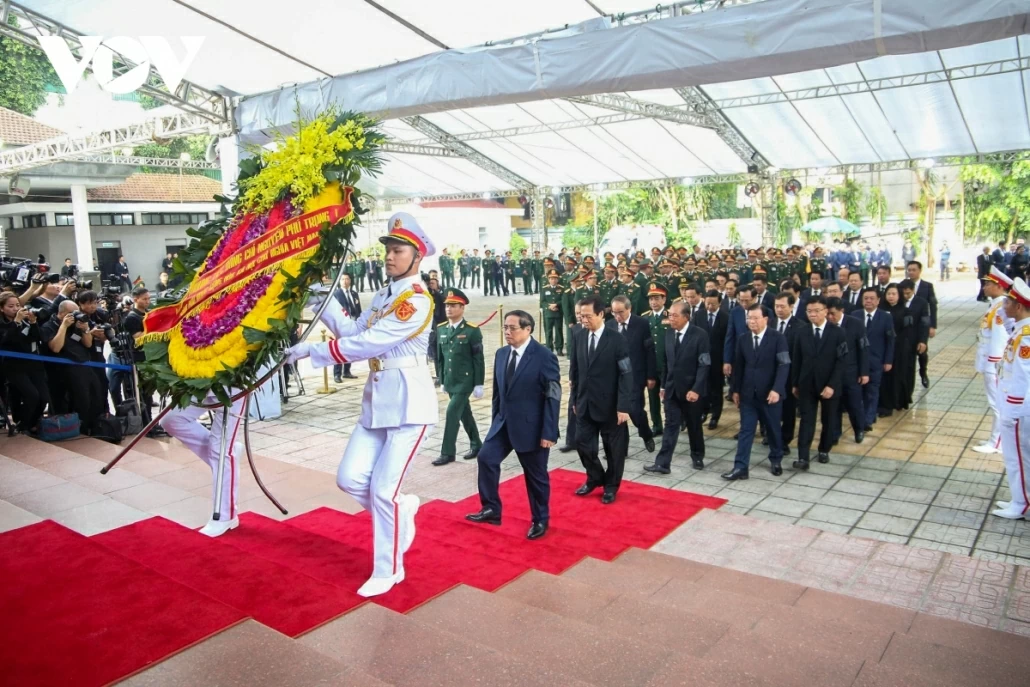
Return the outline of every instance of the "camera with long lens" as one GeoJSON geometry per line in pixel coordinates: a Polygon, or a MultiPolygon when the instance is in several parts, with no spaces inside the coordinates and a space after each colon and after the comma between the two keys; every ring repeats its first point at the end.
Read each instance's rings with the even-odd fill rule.
{"type": "Polygon", "coordinates": [[[78,290],[92,290],[94,282],[93,280],[85,280],[76,278],[74,281],[78,290]]]}
{"type": "Polygon", "coordinates": [[[26,308],[27,312],[37,318],[40,318],[41,316],[45,316],[45,314],[48,310],[47,308],[37,307],[26,308]]]}
{"type": "Polygon", "coordinates": [[[37,261],[11,256],[0,258],[0,280],[16,289],[25,289],[31,282],[42,283],[56,283],[61,277],[57,274],[50,274],[50,267],[43,254],[39,254],[37,261]]]}
{"type": "Polygon", "coordinates": [[[79,311],[73,313],[74,321],[76,324],[81,323],[90,323],[90,319],[87,314],[79,311]]]}

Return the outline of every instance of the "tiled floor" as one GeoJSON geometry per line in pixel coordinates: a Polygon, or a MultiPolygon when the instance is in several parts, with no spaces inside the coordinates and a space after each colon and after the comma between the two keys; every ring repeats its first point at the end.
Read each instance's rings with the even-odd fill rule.
{"type": "MultiPolygon", "coordinates": [[[[639,438],[632,436],[625,478],[727,498],[729,512],[947,552],[970,554],[980,559],[1030,564],[1030,522],[1003,520],[989,516],[994,500],[1009,500],[1000,455],[983,456],[970,449],[988,436],[990,425],[981,379],[973,370],[977,321],[984,307],[973,298],[973,281],[959,278],[939,288],[940,308],[938,335],[931,341],[930,389],[918,386],[913,410],[880,420],[862,444],[854,444],[846,419],[844,437],[831,454],[830,464],[815,464],[807,474],[787,469],[781,478],[768,473],[762,445],[754,446],[751,480],[728,484],[718,476],[732,466],[739,415],[729,404],[716,431],[707,433],[706,470],[695,472],[684,462],[681,444],[670,476],[652,476],[641,469],[651,458],[639,438]]],[[[335,386],[341,392],[326,396],[313,393],[321,384],[321,373],[305,369],[308,394],[291,400],[282,419],[252,424],[253,445],[258,452],[317,470],[334,472],[360,407],[363,364],[356,364],[353,371],[362,378],[335,386]]],[[[438,469],[428,464],[439,453],[441,429],[438,425],[410,473],[407,488],[426,497],[456,499],[476,491],[475,463],[461,461],[438,469]]],[[[474,296],[468,311],[469,321],[480,322],[501,304],[499,299],[474,296]]],[[[483,328],[490,372],[493,352],[501,345],[497,317],[483,328]]],[[[489,374],[486,398],[473,402],[474,413],[484,436],[490,420],[489,374]]],[[[551,467],[579,468],[577,454],[552,451],[551,467]]],[[[506,310],[521,306],[535,310],[535,299],[518,296],[503,300],[506,310]]],[[[504,475],[518,473],[518,462],[513,459],[504,465],[504,475]]],[[[467,438],[459,432],[458,455],[467,450],[467,438]]],[[[441,419],[446,405],[446,394],[440,394],[441,419]]]]}

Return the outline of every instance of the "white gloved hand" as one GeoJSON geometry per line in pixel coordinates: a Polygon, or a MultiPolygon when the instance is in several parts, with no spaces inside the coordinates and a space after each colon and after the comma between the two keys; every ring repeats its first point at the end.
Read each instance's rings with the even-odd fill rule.
{"type": "Polygon", "coordinates": [[[484,387],[481,385],[476,385],[473,390],[473,396],[477,399],[481,399],[484,394],[484,387]]]}
{"type": "Polygon", "coordinates": [[[313,310],[317,310],[329,295],[328,291],[315,290],[320,286],[316,285],[311,287],[310,292],[311,290],[306,306],[313,310]]]}
{"type": "Polygon", "coordinates": [[[309,357],[310,353],[311,343],[303,342],[287,349],[287,362],[291,364],[295,363],[299,360],[309,357]]]}

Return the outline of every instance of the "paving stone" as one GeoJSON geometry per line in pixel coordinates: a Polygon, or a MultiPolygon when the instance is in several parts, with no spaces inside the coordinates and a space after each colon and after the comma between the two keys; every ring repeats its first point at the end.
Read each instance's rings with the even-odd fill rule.
{"type": "Polygon", "coordinates": [[[837,477],[818,474],[820,465],[817,463],[813,463],[812,472],[795,472],[790,479],[790,483],[795,485],[825,489],[829,489],[833,487],[839,479],[837,477]]]}
{"type": "Polygon", "coordinates": [[[891,482],[892,486],[908,487],[926,490],[935,491],[939,490],[945,480],[942,478],[906,473],[899,473],[891,482]]]}
{"type": "Polygon", "coordinates": [[[803,516],[812,506],[812,503],[810,503],[770,496],[765,499],[758,505],[758,509],[767,512],[780,514],[796,518],[803,516]]]}
{"type": "Polygon", "coordinates": [[[850,534],[856,536],[869,538],[892,543],[907,543],[909,537],[875,530],[870,530],[856,527],[851,530],[850,534]]]}
{"type": "Polygon", "coordinates": [[[867,510],[872,503],[876,500],[876,495],[866,495],[855,493],[851,493],[840,491],[834,489],[825,493],[823,497],[819,499],[819,503],[823,505],[862,510],[867,510]]]}
{"type": "Polygon", "coordinates": [[[840,525],[851,526],[855,525],[864,515],[864,511],[819,504],[812,507],[804,516],[808,519],[832,523],[840,525]]]}
{"type": "Polygon", "coordinates": [[[924,516],[924,520],[929,522],[952,526],[978,529],[986,516],[984,512],[976,512],[931,506],[924,516]]]}
{"type": "Polygon", "coordinates": [[[772,495],[778,498],[788,499],[813,503],[819,502],[822,497],[827,493],[825,489],[805,486],[797,484],[792,481],[782,485],[775,490],[772,495]]]}
{"type": "Polygon", "coordinates": [[[910,536],[918,524],[917,520],[875,513],[866,513],[855,526],[860,529],[877,531],[897,535],[910,536]]]}
{"type": "Polygon", "coordinates": [[[793,516],[756,509],[752,509],[746,514],[751,517],[767,521],[784,523],[789,524],[795,524],[799,518],[793,516]]]}
{"type": "Polygon", "coordinates": [[[941,488],[941,492],[945,493],[984,499],[988,501],[992,500],[995,494],[998,489],[997,485],[975,483],[971,482],[965,482],[954,479],[948,479],[941,488]]]}
{"type": "Polygon", "coordinates": [[[855,465],[862,469],[870,469],[891,472],[899,472],[904,463],[902,461],[872,457],[865,457],[855,465]]]}
{"type": "MultiPolygon", "coordinates": [[[[718,497],[729,500],[729,504],[747,509],[751,508],[767,497],[763,494],[744,491],[734,488],[725,488],[717,493],[718,497]]],[[[726,508],[724,506],[720,511],[726,508]]]]}
{"type": "Polygon", "coordinates": [[[885,471],[867,468],[855,467],[850,470],[846,475],[846,479],[865,482],[878,483],[882,485],[889,484],[894,477],[894,473],[885,471]]]}
{"type": "Polygon", "coordinates": [[[837,524],[805,518],[802,518],[797,521],[796,525],[816,528],[831,533],[846,534],[851,530],[851,526],[837,524]]]}
{"type": "Polygon", "coordinates": [[[985,484],[998,485],[1002,480],[1004,476],[1003,472],[991,473],[981,471],[964,469],[955,467],[948,477],[953,480],[985,484]]]}
{"type": "Polygon", "coordinates": [[[930,504],[936,496],[936,491],[932,490],[892,484],[886,487],[881,495],[881,498],[903,501],[913,503],[930,504]]]}
{"type": "Polygon", "coordinates": [[[837,491],[868,496],[878,496],[884,489],[883,483],[871,482],[853,478],[849,476],[838,481],[830,492],[837,491]]]}
{"type": "Polygon", "coordinates": [[[874,502],[869,508],[869,512],[909,518],[914,519],[920,519],[929,507],[925,504],[894,500],[881,497],[874,502]]]}

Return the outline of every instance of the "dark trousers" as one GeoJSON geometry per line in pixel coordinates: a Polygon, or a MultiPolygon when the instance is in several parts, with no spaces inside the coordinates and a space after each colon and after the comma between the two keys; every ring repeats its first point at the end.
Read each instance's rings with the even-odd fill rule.
{"type": "Polygon", "coordinates": [[[461,272],[459,280],[459,288],[464,289],[467,287],[468,276],[468,272],[461,272]]]}
{"type": "Polygon", "coordinates": [[[44,409],[50,399],[46,376],[39,363],[31,363],[23,367],[32,368],[25,372],[8,369],[6,373],[8,385],[12,391],[10,398],[12,415],[20,427],[26,430],[36,428],[43,414],[44,409]]]}
{"type": "Polygon", "coordinates": [[[926,351],[918,355],[918,364],[919,372],[920,376],[927,376],[928,360],[928,346],[926,351]]]}
{"type": "Polygon", "coordinates": [[[576,437],[578,453],[587,475],[587,484],[602,486],[606,492],[616,492],[621,484],[628,447],[628,429],[625,423],[620,425],[613,421],[609,423],[599,423],[584,413],[577,415],[576,437]],[[598,441],[599,435],[604,449],[608,469],[604,468],[599,458],[598,441]]]}
{"type": "Polygon", "coordinates": [[[638,431],[638,435],[646,442],[654,439],[654,433],[647,416],[644,403],[644,393],[647,386],[642,386],[635,390],[630,417],[632,422],[638,431]]]}
{"type": "Polygon", "coordinates": [[[883,375],[882,366],[878,366],[879,368],[870,372],[868,383],[862,387],[862,397],[864,414],[865,426],[869,427],[873,425],[877,418],[880,386],[883,375]]]}
{"type": "Polygon", "coordinates": [[[577,418],[573,410],[573,405],[570,401],[567,408],[567,420],[564,445],[567,446],[576,447],[577,443],[577,418]]]}
{"type": "Polygon", "coordinates": [[[799,460],[808,461],[811,445],[814,439],[817,412],[821,406],[821,411],[822,428],[818,445],[818,453],[828,453],[832,445],[832,438],[837,435],[836,425],[839,421],[838,408],[840,401],[837,393],[831,399],[822,399],[819,394],[802,390],[798,399],[798,405],[800,416],[800,424],[798,432],[798,443],[797,447],[799,460]]]}
{"type": "Polygon", "coordinates": [[[711,419],[717,422],[721,418],[721,414],[724,406],[724,393],[723,395],[725,377],[721,371],[721,365],[718,372],[716,372],[716,366],[712,365],[709,370],[708,391],[705,410],[709,414],[711,419]]]}
{"type": "Polygon", "coordinates": [[[483,284],[484,296],[493,294],[493,279],[492,274],[484,273],[483,284]]]}
{"type": "Polygon", "coordinates": [[[558,354],[564,354],[564,324],[560,313],[548,316],[549,310],[545,309],[544,313],[543,321],[546,345],[548,349],[558,354]]]}
{"type": "Polygon", "coordinates": [[[339,365],[333,365],[333,371],[334,379],[339,379],[343,374],[350,375],[351,373],[351,364],[349,363],[339,365]]]}
{"type": "Polygon", "coordinates": [[[68,366],[65,378],[68,386],[66,391],[70,394],[72,411],[79,415],[80,424],[84,431],[91,429],[100,413],[98,401],[101,393],[98,379],[91,369],[84,367],[68,366]]]}
{"type": "MultiPolygon", "coordinates": [[[[484,443],[478,455],[478,489],[482,507],[492,509],[499,515],[503,512],[499,494],[500,466],[513,449],[505,426],[484,443]]],[[[523,468],[529,504],[534,523],[545,522],[549,520],[549,506],[550,484],[547,466],[550,449],[539,447],[531,452],[515,452],[523,468]]]]}
{"type": "MultiPolygon", "coordinates": [[[[740,414],[740,428],[734,465],[735,469],[749,470],[750,457],[756,430],[759,420],[767,427],[775,427],[781,422],[781,418],[783,401],[773,404],[769,404],[763,399],[749,399],[741,398],[739,410],[740,414]]],[[[780,436],[774,431],[767,434],[769,442],[769,460],[772,466],[780,465],[783,454],[783,444],[780,436]]]]}
{"type": "Polygon", "coordinates": [[[845,384],[841,394],[841,402],[838,408],[838,414],[841,418],[837,425],[837,432],[835,439],[839,438],[842,432],[843,414],[846,410],[854,432],[864,431],[865,426],[865,413],[863,397],[863,387],[856,382],[845,384]]]}
{"type": "Polygon", "coordinates": [[[669,468],[671,464],[671,459],[677,444],[680,431],[681,423],[686,425],[690,447],[690,453],[692,460],[703,459],[705,454],[705,446],[700,417],[703,409],[703,400],[690,402],[666,392],[665,401],[665,424],[661,448],[655,459],[655,464],[661,467],[669,468]]]}
{"type": "MultiPolygon", "coordinates": [[[[662,410],[662,405],[659,386],[656,384],[654,388],[648,390],[648,396],[649,414],[651,419],[653,431],[662,432],[663,425],[662,410]]],[[[663,372],[659,369],[658,374],[660,380],[663,376],[663,372]]]]}
{"type": "Polygon", "coordinates": [[[797,400],[791,393],[787,393],[785,398],[781,402],[781,434],[782,446],[786,447],[794,440],[797,415],[797,400]]]}
{"type": "Polygon", "coordinates": [[[984,286],[986,280],[980,277],[979,282],[979,290],[977,296],[977,301],[983,301],[987,299],[984,293],[984,286]]]}
{"type": "Polygon", "coordinates": [[[510,286],[510,292],[514,294],[518,292],[517,291],[515,277],[513,273],[506,273],[503,281],[504,293],[506,297],[509,293],[509,284],[510,286]]]}
{"type": "Polygon", "coordinates": [[[473,270],[471,273],[471,287],[474,288],[480,285],[480,270],[473,270]]]}

